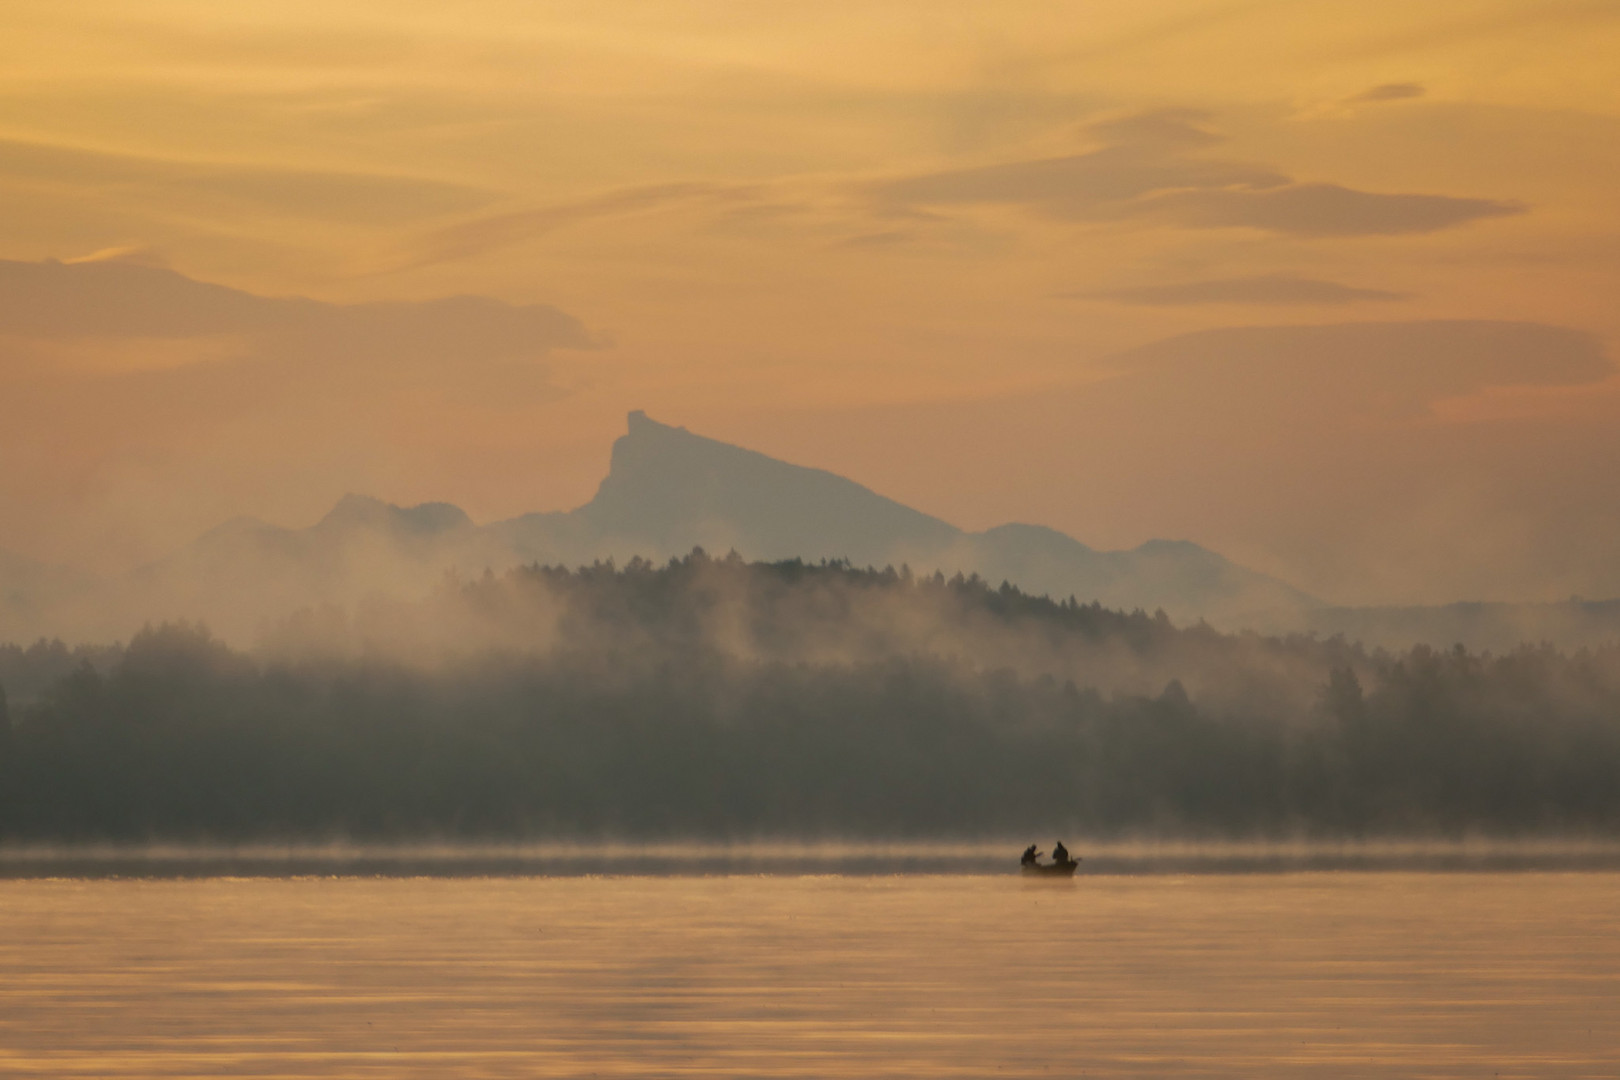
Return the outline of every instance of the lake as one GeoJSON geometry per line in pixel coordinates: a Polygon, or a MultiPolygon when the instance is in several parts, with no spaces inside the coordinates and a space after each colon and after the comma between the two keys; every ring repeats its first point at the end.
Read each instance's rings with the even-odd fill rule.
{"type": "Polygon", "coordinates": [[[1012,874],[769,874],[630,876],[128,878],[0,879],[0,1074],[9,1077],[1050,1077],[1620,1077],[1620,875],[1613,872],[1309,872],[1084,875],[1072,883],[1028,882],[1012,874]]]}

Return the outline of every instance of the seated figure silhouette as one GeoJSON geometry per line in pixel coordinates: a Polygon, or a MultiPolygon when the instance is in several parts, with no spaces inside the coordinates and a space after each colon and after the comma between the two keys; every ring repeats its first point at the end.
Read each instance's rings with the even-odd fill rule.
{"type": "Polygon", "coordinates": [[[1073,861],[1067,849],[1060,840],[1055,846],[1052,854],[1054,863],[1059,864],[1065,864],[1073,861]]]}
{"type": "Polygon", "coordinates": [[[1024,852],[1021,858],[1021,865],[1036,865],[1040,856],[1041,852],[1038,852],[1036,845],[1031,844],[1024,852]]]}

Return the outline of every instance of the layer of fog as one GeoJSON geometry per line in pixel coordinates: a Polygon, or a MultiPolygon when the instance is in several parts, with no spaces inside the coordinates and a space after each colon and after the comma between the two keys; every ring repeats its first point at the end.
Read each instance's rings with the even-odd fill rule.
{"type": "Polygon", "coordinates": [[[270,662],[376,659],[431,670],[473,661],[488,654],[618,656],[653,665],[674,655],[711,654],[750,664],[848,666],[909,657],[936,657],[963,670],[1067,681],[1109,695],[1156,695],[1173,679],[1200,702],[1237,704],[1278,716],[1301,713],[1313,703],[1324,673],[1323,652],[1349,667],[1367,658],[1344,643],[1328,643],[1301,655],[1255,633],[1230,636],[1197,625],[1177,634],[1165,613],[1123,613],[1086,605],[1093,627],[1082,632],[1049,617],[1051,604],[1003,589],[1015,605],[1001,610],[983,604],[983,582],[941,574],[913,577],[908,568],[864,572],[810,565],[783,573],[761,572],[734,554],[716,560],[700,552],[680,561],[678,575],[635,558],[621,572],[611,561],[577,570],[534,568],[467,581],[450,576],[420,602],[372,598],[349,609],[333,606],[306,609],[264,628],[253,651],[270,662]],[[681,608],[673,612],[652,611],[640,591],[663,575],[678,577],[681,608]],[[1044,610],[1025,616],[1016,607],[1033,602],[1044,610]]]}
{"type": "MultiPolygon", "coordinates": [[[[0,843],[0,879],[31,878],[191,879],[217,877],[372,877],[611,876],[1005,874],[1016,868],[1015,857],[1031,840],[1011,833],[1004,838],[970,841],[915,838],[888,841],[810,840],[789,835],[742,841],[628,842],[618,839],[494,843],[474,840],[446,843],[37,844],[0,843]]],[[[1462,840],[1376,840],[1186,841],[1068,836],[1063,839],[1082,865],[1080,875],[1295,873],[1304,871],[1465,872],[1610,870],[1620,868],[1620,843],[1603,840],[1470,838],[1462,840]]]]}
{"type": "Polygon", "coordinates": [[[0,680],[14,691],[0,754],[0,834],[16,840],[254,840],[601,837],[684,838],[990,836],[1063,827],[1075,836],[1217,838],[1614,835],[1620,828],[1620,649],[1564,654],[1544,647],[1495,656],[1419,648],[1391,655],[1333,639],[1227,634],[1150,615],[1040,598],[974,580],[799,563],[757,564],[696,554],[670,564],[528,570],[443,585],[424,601],[309,610],[269,627],[252,653],[237,652],[190,624],[149,628],[122,649],[0,648],[0,680]]]}

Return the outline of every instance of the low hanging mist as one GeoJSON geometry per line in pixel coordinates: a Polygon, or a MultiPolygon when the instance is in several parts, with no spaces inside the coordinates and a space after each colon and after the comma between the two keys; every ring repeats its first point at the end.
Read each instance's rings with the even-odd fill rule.
{"type": "Polygon", "coordinates": [[[1454,650],[1368,651],[1340,640],[1235,634],[994,587],[976,578],[855,569],[844,563],[755,563],[694,553],[660,567],[642,560],[568,570],[534,566],[468,581],[449,578],[426,600],[306,610],[265,628],[253,650],[235,650],[189,622],[144,629],[124,647],[0,646],[0,827],[7,842],[836,837],[969,837],[1031,832],[1190,838],[1615,834],[1620,831],[1620,648],[1574,653],[1528,647],[1498,656],[1454,650]]]}

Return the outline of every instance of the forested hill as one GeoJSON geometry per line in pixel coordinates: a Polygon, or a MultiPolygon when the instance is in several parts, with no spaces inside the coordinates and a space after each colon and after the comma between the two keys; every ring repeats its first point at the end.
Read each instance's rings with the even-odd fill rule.
{"type": "Polygon", "coordinates": [[[796,562],[764,564],[694,555],[667,564],[528,569],[445,585],[426,601],[305,612],[267,630],[253,652],[234,651],[192,624],[152,627],[121,649],[0,648],[0,800],[0,828],[6,840],[201,840],[998,835],[1059,830],[1096,835],[1216,836],[1620,833],[1620,650],[1367,653],[1342,641],[1233,635],[962,579],[796,562]]]}

